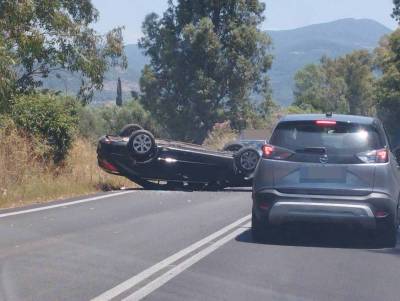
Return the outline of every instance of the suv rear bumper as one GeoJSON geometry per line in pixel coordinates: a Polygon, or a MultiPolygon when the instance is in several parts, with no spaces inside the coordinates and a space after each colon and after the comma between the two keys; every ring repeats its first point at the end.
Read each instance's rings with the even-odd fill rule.
{"type": "Polygon", "coordinates": [[[349,222],[351,223],[356,222],[360,224],[364,227],[373,229],[376,227],[375,218],[372,211],[368,205],[336,203],[303,202],[302,202],[293,202],[277,201],[270,210],[269,219],[270,224],[281,224],[287,222],[303,221],[318,222],[336,222],[345,223],[349,222]]]}
{"type": "Polygon", "coordinates": [[[260,221],[264,220],[271,224],[278,225],[290,222],[305,222],[358,224],[365,228],[372,229],[376,228],[378,220],[389,219],[395,216],[396,205],[387,194],[379,193],[374,193],[364,196],[348,196],[320,195],[286,194],[273,189],[265,189],[253,194],[253,212],[260,221]],[[383,217],[377,218],[375,213],[379,211],[388,213],[383,217]]]}

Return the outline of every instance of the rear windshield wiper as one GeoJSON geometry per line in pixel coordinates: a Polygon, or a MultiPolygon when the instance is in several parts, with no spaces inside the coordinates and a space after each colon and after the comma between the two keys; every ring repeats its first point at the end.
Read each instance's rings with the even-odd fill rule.
{"type": "Polygon", "coordinates": [[[304,153],[315,154],[322,155],[326,154],[327,151],[325,147],[306,147],[308,148],[296,149],[296,153],[304,153]]]}

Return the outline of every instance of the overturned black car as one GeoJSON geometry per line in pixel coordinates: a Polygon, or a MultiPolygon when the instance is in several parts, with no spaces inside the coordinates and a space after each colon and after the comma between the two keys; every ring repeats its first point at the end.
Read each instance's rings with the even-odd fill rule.
{"type": "Polygon", "coordinates": [[[126,125],[118,135],[106,135],[100,138],[97,150],[99,167],[110,173],[123,176],[147,189],[178,189],[201,190],[217,190],[229,187],[246,187],[252,185],[252,174],[255,169],[260,157],[260,151],[254,147],[246,147],[233,151],[215,151],[198,145],[167,140],[155,139],[153,134],[137,125],[126,125]]]}

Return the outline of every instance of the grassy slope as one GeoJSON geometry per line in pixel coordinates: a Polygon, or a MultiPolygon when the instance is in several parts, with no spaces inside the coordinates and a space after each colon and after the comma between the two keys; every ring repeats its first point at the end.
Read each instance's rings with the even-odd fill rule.
{"type": "Polygon", "coordinates": [[[0,138],[2,142],[0,145],[0,174],[0,208],[18,207],[30,204],[46,202],[46,201],[87,194],[104,190],[117,189],[124,187],[134,187],[133,183],[121,177],[110,175],[104,172],[97,166],[96,153],[96,149],[94,145],[85,140],[79,139],[76,140],[67,160],[63,167],[54,167],[38,158],[32,148],[32,144],[28,139],[24,138],[14,130],[7,132],[0,130],[0,138]]]}

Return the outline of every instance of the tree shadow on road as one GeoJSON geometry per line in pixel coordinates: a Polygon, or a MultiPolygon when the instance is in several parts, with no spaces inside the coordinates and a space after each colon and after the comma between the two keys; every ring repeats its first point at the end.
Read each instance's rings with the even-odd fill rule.
{"type": "Polygon", "coordinates": [[[271,237],[260,241],[254,241],[250,229],[242,233],[236,237],[236,241],[244,243],[249,243],[269,245],[291,246],[298,247],[338,248],[347,249],[363,249],[384,254],[400,255],[400,236],[398,233],[398,244],[396,248],[388,249],[381,249],[376,244],[373,238],[363,229],[334,225],[301,224],[285,225],[271,237]]]}

